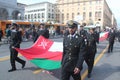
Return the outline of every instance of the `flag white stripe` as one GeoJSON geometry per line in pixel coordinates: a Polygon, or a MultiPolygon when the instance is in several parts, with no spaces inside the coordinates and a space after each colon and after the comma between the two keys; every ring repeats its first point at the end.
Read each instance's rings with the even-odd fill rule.
{"type": "Polygon", "coordinates": [[[61,42],[54,42],[53,44],[48,51],[56,52],[57,51],[63,52],[63,43],[61,42]]]}

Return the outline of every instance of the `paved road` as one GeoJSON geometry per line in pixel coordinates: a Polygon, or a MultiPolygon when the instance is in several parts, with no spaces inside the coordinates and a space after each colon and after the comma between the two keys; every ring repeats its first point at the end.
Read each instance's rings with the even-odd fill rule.
{"type": "MultiPolygon", "coordinates": [[[[89,79],[85,76],[87,76],[87,69],[86,71],[87,67],[85,62],[83,66],[84,67],[81,74],[82,74],[82,78],[85,80],[120,80],[120,61],[119,63],[120,59],[120,43],[116,42],[115,44],[113,53],[110,53],[104,52],[108,49],[105,49],[107,45],[108,42],[106,41],[102,42],[101,41],[99,45],[98,43],[98,51],[96,55],[95,66],[93,70],[92,76],[93,77],[89,79]]],[[[60,69],[52,71],[49,71],[53,73],[51,74],[49,74],[44,72],[37,67],[33,64],[24,58],[25,57],[19,56],[23,59],[27,61],[27,63],[24,69],[21,69],[21,64],[17,63],[16,62],[17,68],[18,70],[14,72],[9,73],[7,72],[11,67],[10,68],[9,55],[9,45],[7,44],[0,46],[0,80],[59,80],[60,78],[60,69]]],[[[34,43],[30,42],[24,42],[21,44],[21,48],[25,48],[29,47],[34,43]]],[[[62,38],[58,38],[60,39],[53,39],[53,40],[58,42],[62,42],[62,38]]],[[[71,80],[73,80],[72,78],[71,80]]]]}

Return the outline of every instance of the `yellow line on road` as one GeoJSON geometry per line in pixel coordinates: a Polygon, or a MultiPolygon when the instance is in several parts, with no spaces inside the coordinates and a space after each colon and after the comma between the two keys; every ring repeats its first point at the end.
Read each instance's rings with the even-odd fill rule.
{"type": "MultiPolygon", "coordinates": [[[[95,60],[94,65],[95,66],[102,57],[106,51],[108,47],[108,44],[106,47],[95,60]]],[[[82,74],[81,79],[84,80],[86,77],[88,73],[88,70],[84,70],[86,71],[82,74]]]]}
{"type": "Polygon", "coordinates": [[[34,74],[36,74],[40,73],[43,69],[40,69],[33,71],[34,74]]]}
{"type": "MultiPolygon", "coordinates": [[[[10,56],[8,56],[0,58],[0,62],[5,61],[10,59],[10,56]]],[[[20,54],[18,54],[18,56],[23,56],[20,54]]]]}

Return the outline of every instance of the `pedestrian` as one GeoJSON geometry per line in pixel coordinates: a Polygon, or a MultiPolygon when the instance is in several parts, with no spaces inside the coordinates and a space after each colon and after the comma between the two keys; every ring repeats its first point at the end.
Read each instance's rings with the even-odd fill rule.
{"type": "Polygon", "coordinates": [[[117,33],[118,41],[119,43],[120,41],[120,28],[117,33]]]}
{"type": "Polygon", "coordinates": [[[88,42],[86,50],[87,51],[85,55],[85,62],[87,63],[88,67],[88,78],[92,77],[91,76],[91,73],[94,65],[94,61],[95,55],[97,51],[96,41],[97,43],[96,37],[96,33],[94,32],[94,28],[90,28],[89,30],[88,37],[88,42]]]}
{"type": "Polygon", "coordinates": [[[82,25],[80,26],[79,35],[84,38],[85,43],[86,47],[88,43],[88,38],[87,40],[88,36],[88,33],[85,29],[84,31],[84,26],[82,25]]]}
{"type": "Polygon", "coordinates": [[[37,32],[35,28],[32,29],[32,34],[33,42],[35,43],[37,35],[37,32]]]}
{"type": "Polygon", "coordinates": [[[3,36],[3,32],[1,28],[0,29],[0,43],[1,41],[1,40],[3,36]]]}
{"type": "Polygon", "coordinates": [[[35,42],[37,40],[39,36],[42,36],[48,39],[49,37],[49,30],[44,26],[46,25],[42,23],[38,26],[37,35],[35,39],[35,42]]]}
{"type": "Polygon", "coordinates": [[[18,51],[15,50],[15,48],[20,48],[20,44],[22,40],[22,36],[20,35],[22,35],[20,31],[19,30],[19,26],[15,23],[13,23],[12,26],[10,39],[11,39],[10,45],[9,49],[10,47],[10,59],[11,67],[13,67],[9,70],[7,71],[10,72],[17,70],[16,69],[15,61],[16,61],[22,64],[22,68],[26,67],[25,66],[26,61],[23,60],[18,57],[18,51]]]}
{"type": "Polygon", "coordinates": [[[116,34],[114,28],[111,28],[111,29],[108,35],[109,46],[108,47],[108,53],[113,52],[113,48],[115,37],[116,34]]]}
{"type": "Polygon", "coordinates": [[[82,65],[84,60],[85,49],[84,45],[85,47],[85,43],[83,38],[79,36],[80,35],[76,32],[77,30],[77,26],[79,25],[75,22],[71,20],[67,22],[67,25],[69,29],[69,33],[68,35],[64,37],[63,44],[63,51],[62,64],[61,62],[62,66],[61,75],[61,80],[70,80],[70,76],[72,76],[74,80],[81,80],[81,76],[80,73],[82,69],[82,65]]]}

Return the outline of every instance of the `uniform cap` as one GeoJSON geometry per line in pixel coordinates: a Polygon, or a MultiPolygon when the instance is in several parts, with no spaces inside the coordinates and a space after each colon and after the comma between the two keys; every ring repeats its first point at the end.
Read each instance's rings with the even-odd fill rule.
{"type": "Polygon", "coordinates": [[[74,28],[78,26],[78,22],[71,20],[67,22],[67,27],[70,28],[74,28]]]}

